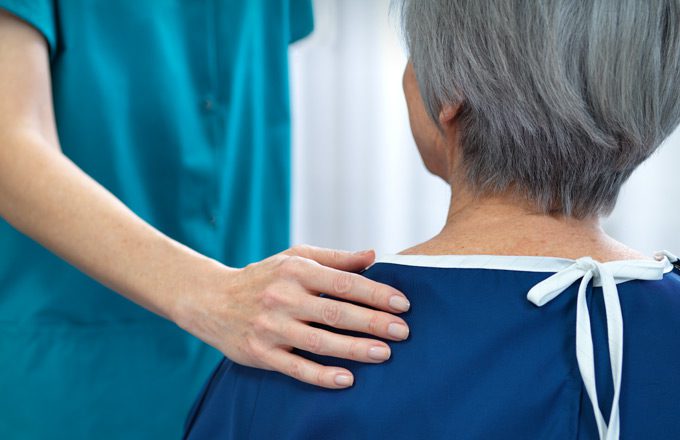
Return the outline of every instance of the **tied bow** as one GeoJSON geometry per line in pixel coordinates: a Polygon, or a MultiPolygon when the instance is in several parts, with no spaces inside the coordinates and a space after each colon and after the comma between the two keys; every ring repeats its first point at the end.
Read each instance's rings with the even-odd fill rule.
{"type": "Polygon", "coordinates": [[[635,260],[601,263],[589,257],[580,258],[570,266],[558,272],[537,284],[528,292],[527,299],[539,307],[543,306],[566,290],[577,280],[581,279],[578,291],[576,317],[576,357],[583,382],[592,405],[599,434],[601,440],[619,439],[620,431],[619,398],[620,396],[623,353],[623,321],[620,302],[616,283],[634,279],[651,280],[660,280],[670,264],[668,254],[657,255],[658,261],[635,260]],[[604,299],[609,347],[609,352],[614,388],[612,406],[608,425],[605,421],[599,406],[595,380],[594,352],[590,318],[586,298],[587,287],[592,279],[594,287],[601,286],[604,299]]]}

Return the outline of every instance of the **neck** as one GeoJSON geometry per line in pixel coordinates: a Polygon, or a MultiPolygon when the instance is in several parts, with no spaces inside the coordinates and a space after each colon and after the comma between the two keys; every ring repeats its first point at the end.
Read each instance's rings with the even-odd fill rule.
{"type": "Polygon", "coordinates": [[[405,251],[406,254],[419,254],[442,255],[448,254],[515,255],[549,256],[576,259],[586,255],[600,261],[649,258],[609,237],[601,228],[599,218],[577,219],[538,214],[526,205],[510,197],[493,197],[477,198],[464,191],[453,192],[446,224],[440,233],[430,240],[405,251]]]}

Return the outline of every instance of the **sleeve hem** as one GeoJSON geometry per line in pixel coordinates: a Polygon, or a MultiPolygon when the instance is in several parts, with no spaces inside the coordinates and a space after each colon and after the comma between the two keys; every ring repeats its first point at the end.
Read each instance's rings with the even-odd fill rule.
{"type": "Polygon", "coordinates": [[[289,44],[292,44],[310,35],[314,29],[314,19],[313,8],[311,0],[304,0],[301,2],[295,3],[291,5],[290,16],[290,31],[289,44]]]}
{"type": "Polygon", "coordinates": [[[0,10],[3,10],[28,24],[39,32],[47,42],[50,60],[52,60],[56,52],[56,37],[53,26],[47,26],[34,16],[39,15],[39,13],[23,8],[16,7],[9,5],[0,4],[0,10]]]}

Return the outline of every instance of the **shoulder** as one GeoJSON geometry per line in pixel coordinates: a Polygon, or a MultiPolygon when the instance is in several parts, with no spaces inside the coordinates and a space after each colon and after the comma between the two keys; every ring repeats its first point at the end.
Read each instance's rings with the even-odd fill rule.
{"type": "Polygon", "coordinates": [[[621,301],[625,327],[629,336],[633,332],[657,335],[672,332],[680,332],[680,273],[676,270],[666,274],[663,279],[656,281],[633,281],[624,283],[619,286],[619,294],[621,301]]]}

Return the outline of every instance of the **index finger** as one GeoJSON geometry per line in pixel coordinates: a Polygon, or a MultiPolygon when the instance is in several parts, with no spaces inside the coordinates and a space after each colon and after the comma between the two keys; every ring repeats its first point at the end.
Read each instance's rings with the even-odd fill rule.
{"type": "Polygon", "coordinates": [[[300,272],[298,280],[305,288],[317,292],[325,293],[335,297],[367,305],[375,308],[393,313],[401,313],[407,311],[410,307],[410,301],[399,291],[392,287],[369,279],[360,275],[310,263],[310,267],[300,272]]]}

